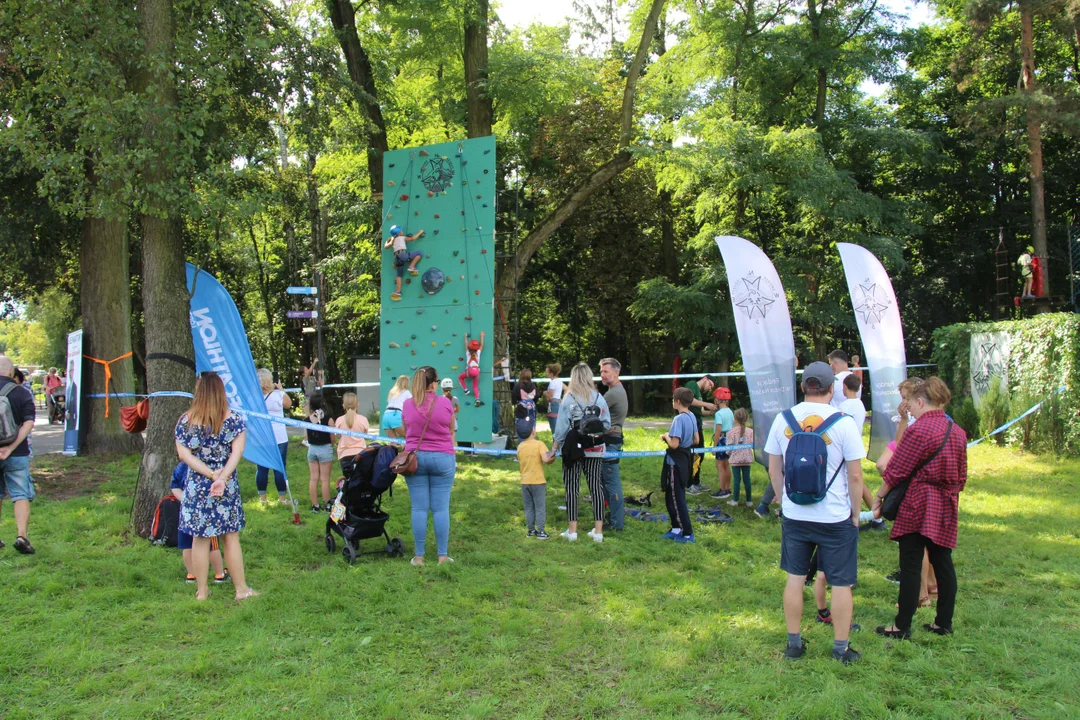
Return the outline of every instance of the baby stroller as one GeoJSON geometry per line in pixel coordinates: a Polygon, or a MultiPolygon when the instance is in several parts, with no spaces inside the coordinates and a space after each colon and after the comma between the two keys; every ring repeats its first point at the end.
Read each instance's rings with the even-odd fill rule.
{"type": "Polygon", "coordinates": [[[343,539],[342,555],[349,564],[353,564],[358,556],[365,554],[385,553],[399,557],[404,554],[404,545],[399,538],[390,538],[384,529],[390,515],[381,510],[381,495],[390,489],[396,477],[388,468],[399,450],[393,445],[372,444],[365,449],[356,457],[352,474],[340,480],[338,500],[326,524],[325,544],[329,553],[335,553],[337,545],[335,535],[343,539]],[[377,538],[381,536],[387,541],[383,548],[361,553],[358,545],[361,540],[377,538]]]}
{"type": "Polygon", "coordinates": [[[66,420],[66,400],[65,389],[62,387],[57,387],[52,394],[52,402],[49,411],[49,421],[50,425],[57,422],[63,424],[66,420]]]}

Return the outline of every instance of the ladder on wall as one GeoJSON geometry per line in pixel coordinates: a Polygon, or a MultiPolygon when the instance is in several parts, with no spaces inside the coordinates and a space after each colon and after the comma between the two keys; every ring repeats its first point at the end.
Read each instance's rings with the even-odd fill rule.
{"type": "Polygon", "coordinates": [[[1004,241],[1004,232],[1002,227],[999,231],[999,242],[994,252],[996,275],[995,300],[993,313],[994,319],[1000,319],[1007,314],[1013,303],[1012,299],[1013,295],[1010,286],[1010,262],[1008,250],[1004,241]]]}

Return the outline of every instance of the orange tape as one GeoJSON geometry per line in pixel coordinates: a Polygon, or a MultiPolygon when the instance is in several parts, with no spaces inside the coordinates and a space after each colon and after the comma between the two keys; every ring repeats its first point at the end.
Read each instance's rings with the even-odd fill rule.
{"type": "Polygon", "coordinates": [[[132,356],[134,354],[130,351],[109,361],[102,360],[88,356],[82,356],[87,359],[103,365],[105,370],[105,398],[106,404],[104,417],[109,418],[110,388],[110,384],[112,375],[111,364],[118,361],[132,356]]]}

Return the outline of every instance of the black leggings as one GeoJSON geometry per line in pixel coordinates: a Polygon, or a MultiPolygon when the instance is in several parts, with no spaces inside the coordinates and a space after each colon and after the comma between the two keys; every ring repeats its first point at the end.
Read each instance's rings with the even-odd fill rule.
{"type": "Polygon", "coordinates": [[[938,587],[937,613],[934,623],[939,627],[951,631],[957,592],[957,579],[951,556],[952,550],[938,545],[928,538],[918,533],[909,533],[898,538],[900,567],[899,610],[895,619],[895,625],[900,631],[910,632],[912,619],[919,605],[924,551],[928,552],[930,562],[935,571],[938,587]]]}
{"type": "Polygon", "coordinates": [[[680,529],[683,536],[693,536],[693,530],[686,501],[685,489],[677,479],[676,474],[673,467],[665,473],[663,489],[665,496],[665,502],[671,523],[672,529],[680,529]]]}
{"type": "Polygon", "coordinates": [[[563,476],[566,498],[566,504],[569,522],[574,522],[578,521],[578,498],[580,487],[580,475],[584,472],[589,490],[592,497],[592,503],[594,522],[602,522],[604,518],[604,494],[602,472],[602,457],[587,457],[568,463],[564,461],[563,466],[563,476]]]}

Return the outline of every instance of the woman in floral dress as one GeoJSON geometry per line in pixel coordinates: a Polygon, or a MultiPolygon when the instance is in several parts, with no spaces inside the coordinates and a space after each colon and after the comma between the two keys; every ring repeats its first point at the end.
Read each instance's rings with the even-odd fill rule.
{"type": "Polygon", "coordinates": [[[191,408],[179,420],[175,429],[176,447],[179,458],[189,467],[181,504],[180,529],[193,536],[192,560],[198,587],[196,598],[201,601],[209,597],[207,578],[211,538],[224,535],[224,554],[234,583],[236,600],[242,600],[258,594],[246,584],[239,534],[245,523],[236,471],[244,449],[246,438],[244,418],[230,411],[222,381],[216,373],[204,372],[197,381],[191,408]]]}

